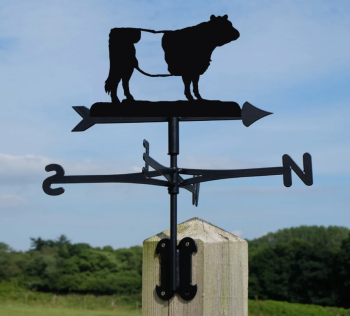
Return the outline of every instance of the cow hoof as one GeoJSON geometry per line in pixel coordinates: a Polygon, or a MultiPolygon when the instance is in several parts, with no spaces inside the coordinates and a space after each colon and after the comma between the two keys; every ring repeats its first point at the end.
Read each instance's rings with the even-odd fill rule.
{"type": "Polygon", "coordinates": [[[203,100],[200,94],[197,92],[198,93],[194,93],[194,94],[198,101],[199,100],[203,100]]]}
{"type": "Polygon", "coordinates": [[[132,99],[128,98],[126,99],[125,99],[121,102],[124,103],[131,103],[135,101],[132,97],[132,99]]]}
{"type": "Polygon", "coordinates": [[[117,98],[112,98],[111,103],[114,104],[120,104],[120,100],[117,98]]]}
{"type": "Polygon", "coordinates": [[[129,95],[131,96],[127,96],[126,99],[125,99],[122,101],[129,102],[134,102],[135,101],[133,97],[134,96],[129,95]]]}
{"type": "Polygon", "coordinates": [[[194,101],[194,97],[193,99],[192,95],[186,95],[186,97],[188,100],[189,101],[194,101]]]}

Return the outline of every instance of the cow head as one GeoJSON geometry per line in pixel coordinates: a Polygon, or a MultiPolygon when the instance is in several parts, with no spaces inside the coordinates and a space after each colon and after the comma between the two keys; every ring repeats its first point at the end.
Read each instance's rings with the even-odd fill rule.
{"type": "Polygon", "coordinates": [[[216,16],[212,15],[211,14],[210,20],[208,23],[210,26],[210,30],[213,35],[213,38],[216,46],[221,46],[239,38],[240,34],[232,25],[232,24],[228,19],[228,15],[214,17],[216,16]]]}

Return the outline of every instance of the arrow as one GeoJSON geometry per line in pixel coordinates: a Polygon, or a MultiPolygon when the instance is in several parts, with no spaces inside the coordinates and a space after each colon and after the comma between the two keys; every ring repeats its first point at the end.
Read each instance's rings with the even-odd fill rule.
{"type": "Polygon", "coordinates": [[[238,104],[234,102],[208,101],[198,102],[180,101],[168,102],[162,101],[158,102],[142,101],[134,101],[138,105],[137,109],[131,107],[131,102],[126,109],[124,104],[118,105],[120,108],[118,116],[118,108],[110,103],[96,103],[91,106],[91,110],[83,106],[73,106],[73,108],[83,119],[71,132],[85,131],[95,124],[118,123],[140,123],[163,122],[167,122],[169,117],[178,115],[180,121],[204,121],[227,120],[242,120],[243,124],[247,127],[262,118],[273,113],[259,109],[247,102],[243,103],[242,111],[238,104]],[[204,116],[194,116],[195,112],[199,112],[204,116]],[[143,116],[133,116],[133,112],[138,114],[143,116]],[[157,112],[165,116],[156,116],[157,112]],[[153,114],[152,116],[147,116],[147,112],[153,114]],[[107,109],[97,111],[96,108],[107,109]],[[169,105],[176,109],[169,109],[169,105]],[[199,105],[206,105],[200,109],[199,105]],[[104,116],[95,116],[97,115],[106,115],[104,116]],[[185,116],[182,114],[190,114],[185,116]]]}

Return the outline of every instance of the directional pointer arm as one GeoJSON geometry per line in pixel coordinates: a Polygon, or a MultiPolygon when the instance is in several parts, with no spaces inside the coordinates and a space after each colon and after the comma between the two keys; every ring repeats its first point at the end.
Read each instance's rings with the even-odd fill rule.
{"type": "Polygon", "coordinates": [[[283,175],[284,171],[284,167],[274,167],[270,168],[263,168],[249,169],[227,170],[214,170],[192,169],[181,169],[180,174],[197,175],[199,176],[190,179],[186,179],[180,186],[185,185],[216,180],[233,178],[246,177],[264,176],[275,175],[283,175]]]}
{"type": "Polygon", "coordinates": [[[304,183],[309,186],[313,184],[312,168],[311,155],[306,152],[303,156],[303,161],[304,171],[302,171],[289,155],[283,155],[282,159],[283,165],[282,167],[259,168],[253,169],[224,170],[214,170],[192,169],[180,169],[179,174],[195,175],[199,176],[191,179],[187,179],[180,183],[180,187],[191,184],[216,180],[232,178],[249,177],[262,176],[283,175],[284,185],[289,188],[292,184],[292,179],[291,175],[292,169],[304,183]]]}
{"type": "MultiPolygon", "coordinates": [[[[142,173],[135,173],[116,175],[80,175],[66,176],[64,170],[60,165],[56,164],[51,164],[45,167],[45,171],[56,171],[56,174],[44,180],[43,185],[43,189],[46,194],[56,196],[64,193],[64,189],[61,187],[53,189],[51,188],[51,184],[81,183],[127,183],[144,184],[162,186],[168,187],[168,182],[161,180],[149,178],[145,178],[142,173]]],[[[150,172],[151,176],[159,175],[160,174],[156,171],[150,172]]]]}

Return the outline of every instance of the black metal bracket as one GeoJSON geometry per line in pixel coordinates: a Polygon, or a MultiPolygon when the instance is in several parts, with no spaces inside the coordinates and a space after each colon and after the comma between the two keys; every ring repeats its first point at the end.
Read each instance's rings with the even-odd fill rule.
{"type": "Polygon", "coordinates": [[[169,300],[177,292],[183,300],[192,300],[195,296],[197,292],[197,285],[192,285],[192,254],[197,251],[197,244],[191,237],[187,237],[182,239],[177,247],[177,256],[176,258],[178,270],[176,282],[176,292],[172,291],[171,276],[170,270],[171,264],[170,255],[171,251],[170,246],[170,239],[166,238],[159,241],[156,248],[156,253],[159,255],[161,268],[161,284],[156,286],[157,295],[163,300],[169,300]]]}
{"type": "MultiPolygon", "coordinates": [[[[154,173],[149,171],[149,166],[155,169],[159,174],[164,176],[169,182],[169,186],[174,184],[174,179],[173,175],[176,171],[174,169],[165,167],[159,163],[149,156],[150,146],[148,141],[144,139],[143,144],[145,148],[145,152],[143,155],[143,159],[145,162],[145,167],[142,168],[142,173],[145,177],[150,178],[154,177],[154,173]]],[[[198,206],[199,192],[200,183],[190,184],[182,184],[185,180],[179,175],[177,175],[178,185],[181,185],[181,188],[188,190],[192,193],[192,205],[198,206]]],[[[193,177],[197,177],[195,174],[193,177]]],[[[180,171],[181,169],[177,170],[180,171]]]]}

